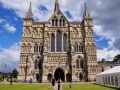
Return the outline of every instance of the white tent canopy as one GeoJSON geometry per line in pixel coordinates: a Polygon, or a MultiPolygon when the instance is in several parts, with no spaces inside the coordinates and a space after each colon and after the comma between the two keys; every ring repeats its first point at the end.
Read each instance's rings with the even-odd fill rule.
{"type": "Polygon", "coordinates": [[[110,69],[100,73],[96,75],[96,83],[102,85],[114,87],[116,87],[120,88],[120,66],[116,66],[110,69]]]}

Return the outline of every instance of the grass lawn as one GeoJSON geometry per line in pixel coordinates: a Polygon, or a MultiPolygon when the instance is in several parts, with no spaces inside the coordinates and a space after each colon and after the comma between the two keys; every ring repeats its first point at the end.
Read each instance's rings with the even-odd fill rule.
{"type": "Polygon", "coordinates": [[[0,84],[0,90],[51,90],[51,84],[16,84],[12,85],[6,84],[0,84]]]}
{"type": "MultiPolygon", "coordinates": [[[[51,84],[15,84],[10,86],[9,84],[0,84],[0,90],[51,90],[51,84]]],[[[106,87],[93,84],[74,84],[73,83],[72,88],[71,87],[70,89],[68,84],[63,84],[62,88],[64,89],[62,90],[120,90],[120,89],[114,88],[110,88],[106,87]]]]}
{"type": "Polygon", "coordinates": [[[70,89],[68,84],[65,84],[61,87],[63,87],[63,90],[120,90],[120,89],[114,88],[110,88],[102,86],[101,86],[94,84],[72,84],[72,89],[71,87],[70,89]]]}

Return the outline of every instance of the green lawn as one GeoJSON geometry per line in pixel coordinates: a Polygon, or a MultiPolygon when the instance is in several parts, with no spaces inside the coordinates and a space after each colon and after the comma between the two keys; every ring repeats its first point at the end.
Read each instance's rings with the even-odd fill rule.
{"type": "Polygon", "coordinates": [[[114,88],[110,88],[102,86],[97,85],[95,84],[73,84],[71,89],[70,87],[69,89],[69,85],[68,84],[64,84],[63,86],[63,90],[120,90],[120,89],[114,88]]]}
{"type": "MultiPolygon", "coordinates": [[[[0,84],[0,90],[51,90],[51,84],[16,84],[12,85],[6,84],[0,84]]],[[[70,87],[69,89],[69,85],[67,84],[63,84],[62,88],[63,86],[63,90],[120,90],[120,89],[114,88],[110,88],[106,87],[93,84],[73,84],[71,89],[70,87]]]]}
{"type": "Polygon", "coordinates": [[[6,84],[2,85],[4,84],[0,84],[0,90],[51,90],[51,84],[16,84],[12,85],[6,84]]]}

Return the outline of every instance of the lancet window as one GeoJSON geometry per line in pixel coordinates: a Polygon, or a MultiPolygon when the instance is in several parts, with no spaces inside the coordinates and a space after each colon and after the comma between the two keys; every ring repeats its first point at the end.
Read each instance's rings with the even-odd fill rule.
{"type": "Polygon", "coordinates": [[[51,52],[55,52],[55,37],[52,33],[51,38],[51,52]]]}
{"type": "Polygon", "coordinates": [[[56,48],[57,46],[56,50],[57,52],[61,52],[62,50],[62,36],[60,31],[57,31],[56,44],[56,48]]]}
{"type": "Polygon", "coordinates": [[[36,43],[34,47],[34,51],[35,53],[42,52],[43,52],[43,45],[38,46],[36,43]]]}
{"type": "Polygon", "coordinates": [[[67,52],[67,44],[68,46],[67,41],[67,35],[65,34],[62,35],[60,31],[57,31],[56,34],[56,38],[54,34],[51,34],[50,41],[50,51],[53,52],[67,52]]]}
{"type": "Polygon", "coordinates": [[[65,35],[63,35],[63,48],[64,50],[62,51],[66,52],[67,50],[67,36],[65,35]]]}
{"type": "Polygon", "coordinates": [[[38,69],[38,60],[35,60],[34,67],[34,69],[38,69]]]}
{"type": "Polygon", "coordinates": [[[76,69],[83,69],[83,60],[78,58],[76,61],[76,69]]]}
{"type": "Polygon", "coordinates": [[[42,61],[41,60],[37,60],[36,58],[34,65],[34,69],[42,69],[42,61]]]}
{"type": "Polygon", "coordinates": [[[83,52],[83,46],[81,45],[75,45],[74,47],[74,51],[77,52],[83,52]]]}
{"type": "Polygon", "coordinates": [[[52,19],[52,24],[50,25],[55,26],[65,26],[65,19],[52,19]]]}

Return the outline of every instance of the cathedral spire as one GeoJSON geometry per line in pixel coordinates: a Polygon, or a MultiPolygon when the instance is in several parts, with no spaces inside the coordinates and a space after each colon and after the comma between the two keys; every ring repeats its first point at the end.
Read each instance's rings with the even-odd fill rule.
{"type": "Polygon", "coordinates": [[[84,18],[90,18],[90,15],[87,9],[86,3],[84,3],[84,18]]]}
{"type": "Polygon", "coordinates": [[[55,3],[54,12],[58,10],[59,10],[59,4],[58,0],[56,0],[55,3]]]}
{"type": "Polygon", "coordinates": [[[30,4],[27,14],[26,12],[26,17],[24,18],[34,18],[32,16],[32,12],[31,1],[30,4]]]}

